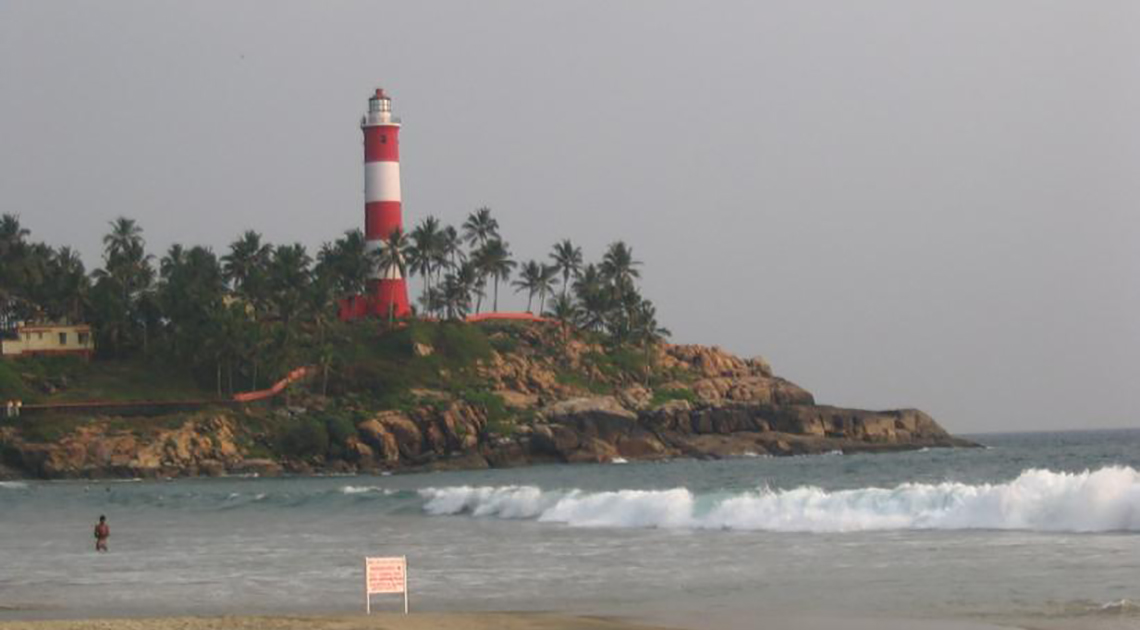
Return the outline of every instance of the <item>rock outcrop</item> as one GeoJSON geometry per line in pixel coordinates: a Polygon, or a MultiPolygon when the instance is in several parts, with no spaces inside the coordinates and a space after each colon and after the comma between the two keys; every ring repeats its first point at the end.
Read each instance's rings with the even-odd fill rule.
{"type": "Polygon", "coordinates": [[[176,428],[158,430],[149,434],[136,433],[109,418],[96,418],[53,442],[30,442],[21,439],[11,427],[0,430],[0,440],[6,465],[20,469],[33,476],[46,478],[214,476],[228,473],[277,474],[282,470],[278,463],[269,459],[245,459],[245,449],[239,446],[234,420],[223,412],[191,418],[176,428]]]}
{"type": "MultiPolygon", "coordinates": [[[[306,473],[321,470],[337,472],[502,467],[552,462],[571,463],[667,459],[878,451],[974,445],[951,436],[928,415],[916,409],[870,411],[818,405],[810,392],[776,375],[763,358],[742,359],[713,346],[663,345],[639,368],[631,369],[600,346],[575,337],[552,340],[550,330],[534,327],[513,331],[509,351],[494,352],[477,366],[478,397],[433,390],[412,390],[411,404],[383,411],[349,408],[354,417],[346,431],[335,432],[337,442],[321,452],[282,449],[275,429],[300,418],[315,422],[324,435],[324,416],[339,403],[322,397],[285,408],[203,413],[183,419],[177,426],[140,431],[125,420],[91,418],[53,441],[27,439],[15,426],[0,427],[0,474],[51,478],[115,476],[158,477],[194,475],[306,473]]],[[[432,357],[436,351],[429,345],[416,343],[415,357],[432,357]]]]}

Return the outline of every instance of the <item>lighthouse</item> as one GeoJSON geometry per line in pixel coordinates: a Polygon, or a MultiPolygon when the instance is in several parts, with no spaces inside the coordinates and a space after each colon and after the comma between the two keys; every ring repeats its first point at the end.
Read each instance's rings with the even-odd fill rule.
{"type": "MultiPolygon", "coordinates": [[[[377,89],[368,102],[368,110],[361,122],[364,142],[365,237],[369,249],[379,250],[395,229],[403,230],[400,180],[399,143],[400,121],[392,115],[391,100],[382,89],[377,89]]],[[[393,265],[386,268],[377,267],[369,283],[366,310],[375,315],[402,317],[410,313],[406,282],[397,266],[393,265]]]]}

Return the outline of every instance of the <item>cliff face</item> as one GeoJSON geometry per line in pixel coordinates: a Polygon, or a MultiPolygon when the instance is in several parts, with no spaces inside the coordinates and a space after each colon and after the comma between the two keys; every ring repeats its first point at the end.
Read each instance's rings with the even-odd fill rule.
{"type": "MultiPolygon", "coordinates": [[[[81,419],[50,439],[32,439],[17,426],[0,427],[0,476],[75,477],[128,476],[150,477],[250,473],[270,475],[280,472],[403,470],[516,466],[539,462],[597,462],[685,457],[704,458],[891,450],[973,445],[950,435],[931,418],[919,410],[868,411],[817,405],[809,391],[775,375],[763,358],[742,359],[716,348],[688,345],[665,345],[646,356],[611,356],[600,346],[579,338],[554,338],[562,333],[538,327],[490,334],[495,350],[472,367],[479,395],[424,388],[411,390],[400,408],[373,412],[365,405],[298,393],[289,407],[252,407],[244,411],[205,411],[141,430],[136,420],[108,418],[81,419]],[[307,419],[324,428],[323,417],[338,413],[354,418],[343,428],[281,439],[282,428],[307,419]]],[[[428,358],[436,349],[417,342],[413,355],[428,358]]]]}

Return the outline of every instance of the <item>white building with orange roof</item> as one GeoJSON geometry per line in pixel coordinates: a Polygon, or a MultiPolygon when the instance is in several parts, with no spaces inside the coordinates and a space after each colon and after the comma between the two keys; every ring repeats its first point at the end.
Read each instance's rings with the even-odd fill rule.
{"type": "Polygon", "coordinates": [[[14,335],[0,339],[0,352],[4,358],[35,355],[79,355],[89,358],[94,353],[95,345],[90,325],[84,324],[48,323],[29,323],[21,322],[16,325],[14,335]]]}

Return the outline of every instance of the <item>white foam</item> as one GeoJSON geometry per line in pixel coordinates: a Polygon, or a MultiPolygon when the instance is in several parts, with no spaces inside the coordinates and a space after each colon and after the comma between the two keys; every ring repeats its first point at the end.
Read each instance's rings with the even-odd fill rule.
{"type": "Polygon", "coordinates": [[[353,486],[349,485],[341,488],[341,493],[349,495],[372,493],[380,493],[386,496],[393,494],[397,491],[377,486],[353,486]]]}
{"type": "Polygon", "coordinates": [[[425,500],[424,511],[434,515],[468,514],[480,517],[539,520],[581,527],[631,527],[826,532],[917,529],[981,529],[1091,532],[1102,531],[1140,531],[1140,472],[1128,467],[1109,467],[1081,473],[1061,473],[1036,469],[1026,470],[1010,482],[998,484],[904,484],[891,488],[867,488],[833,491],[807,486],[786,490],[763,489],[726,496],[698,497],[686,489],[585,492],[577,490],[544,491],[534,486],[428,488],[419,492],[425,500]]]}
{"type": "Polygon", "coordinates": [[[0,481],[0,489],[23,490],[28,489],[28,484],[24,482],[16,481],[0,481]]]}

